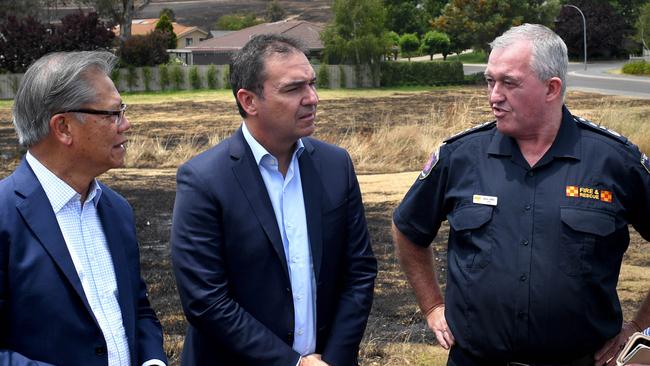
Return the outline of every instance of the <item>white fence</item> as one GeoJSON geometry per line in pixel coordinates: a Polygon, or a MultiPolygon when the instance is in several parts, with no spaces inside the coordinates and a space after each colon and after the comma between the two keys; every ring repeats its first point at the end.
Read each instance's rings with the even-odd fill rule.
{"type": "MultiPolygon", "coordinates": [[[[202,89],[211,88],[217,89],[228,88],[229,67],[225,65],[196,65],[194,66],[167,66],[163,68],[157,67],[125,69],[127,68],[116,69],[111,76],[119,91],[139,92],[146,91],[202,89]]],[[[371,75],[369,66],[356,67],[351,65],[314,65],[314,69],[318,75],[320,67],[327,66],[329,77],[329,88],[333,89],[344,88],[353,88],[378,86],[379,82],[371,75]]],[[[22,78],[23,74],[0,74],[0,99],[13,99],[16,91],[22,78]]]]}

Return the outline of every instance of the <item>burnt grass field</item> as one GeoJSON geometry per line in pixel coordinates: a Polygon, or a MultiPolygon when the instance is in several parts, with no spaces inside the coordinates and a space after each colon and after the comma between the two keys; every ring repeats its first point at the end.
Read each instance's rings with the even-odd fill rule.
{"type": "MultiPolygon", "coordinates": [[[[425,161],[415,158],[397,170],[391,165],[382,170],[358,168],[372,244],[380,265],[373,308],[361,351],[362,365],[402,365],[437,364],[441,358],[429,357],[429,353],[444,358],[444,353],[424,324],[415,302],[395,259],[390,234],[391,213],[425,161]],[[365,177],[371,173],[387,173],[378,178],[381,188],[369,200],[365,177]],[[411,174],[392,174],[410,170],[411,174]]],[[[175,193],[175,168],[151,167],[115,169],[99,178],[124,196],[134,208],[140,248],[143,275],[150,291],[150,298],[165,330],[165,346],[172,365],[178,365],[186,324],[181,309],[171,268],[169,242],[171,215],[175,193]]],[[[482,89],[474,87],[413,93],[396,93],[385,96],[323,99],[319,107],[316,136],[329,141],[339,141],[350,133],[371,134],[373,123],[389,120],[396,125],[410,123],[415,120],[426,122],[433,105],[442,108],[460,102],[471,105],[469,120],[479,123],[489,120],[490,116],[482,89]]],[[[216,131],[225,136],[238,127],[240,121],[233,102],[217,101],[187,101],[138,104],[136,94],[130,97],[128,116],[133,126],[129,138],[139,135],[165,140],[169,146],[191,134],[198,143],[207,145],[208,136],[216,131]]],[[[624,271],[619,288],[626,318],[630,318],[650,285],[648,244],[632,229],[632,240],[624,264],[624,271]]],[[[622,99],[572,91],[567,98],[568,107],[586,114],[594,113],[604,105],[625,109],[635,108],[645,113],[645,120],[650,124],[650,100],[622,99]]],[[[0,178],[8,176],[17,164],[23,152],[18,146],[12,124],[10,107],[0,107],[0,178]]],[[[444,284],[447,228],[445,223],[433,246],[440,281],[444,284]]]]}

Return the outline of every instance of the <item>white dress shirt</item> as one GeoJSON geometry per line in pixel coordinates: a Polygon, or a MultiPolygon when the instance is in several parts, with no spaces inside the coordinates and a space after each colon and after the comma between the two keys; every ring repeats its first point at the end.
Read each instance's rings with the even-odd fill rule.
{"type": "MultiPolygon", "coordinates": [[[[118,298],[118,291],[114,267],[100,219],[97,212],[97,206],[103,191],[95,179],[91,183],[85,203],[80,201],[80,194],[40,163],[31,153],[27,152],[26,159],[44,190],[52,207],[88,302],[106,341],[109,366],[131,366],[129,349],[118,298]]],[[[165,365],[161,360],[149,360],[142,365],[165,365]]]]}
{"type": "Polygon", "coordinates": [[[284,247],[285,258],[288,266],[293,297],[295,323],[293,349],[301,355],[314,354],[316,343],[315,319],[316,305],[315,279],[309,241],[304,200],[299,167],[298,158],[305,148],[302,141],[298,140],[285,177],[279,170],[278,159],[269,153],[262,145],[257,142],[243,122],[242,131],[245,139],[253,153],[271,201],[284,247]]]}

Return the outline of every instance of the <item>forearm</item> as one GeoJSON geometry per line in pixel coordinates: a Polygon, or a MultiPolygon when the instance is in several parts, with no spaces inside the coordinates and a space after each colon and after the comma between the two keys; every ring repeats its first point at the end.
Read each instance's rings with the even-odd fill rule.
{"type": "Polygon", "coordinates": [[[647,294],[635,316],[632,320],[633,325],[640,331],[646,328],[650,327],[650,289],[647,294]]]}
{"type": "Polygon", "coordinates": [[[420,247],[412,242],[393,224],[392,226],[393,238],[395,245],[396,254],[402,269],[406,276],[409,283],[413,289],[419,306],[423,314],[427,314],[440,305],[444,304],[444,300],[438,283],[436,279],[435,269],[433,263],[433,254],[431,248],[427,247],[420,247]]]}

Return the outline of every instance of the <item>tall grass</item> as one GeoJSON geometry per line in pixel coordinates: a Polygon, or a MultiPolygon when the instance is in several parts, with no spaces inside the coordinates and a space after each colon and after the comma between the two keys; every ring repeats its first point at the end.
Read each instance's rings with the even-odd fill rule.
{"type": "Polygon", "coordinates": [[[199,153],[218,143],[224,136],[218,132],[208,136],[198,135],[191,135],[185,136],[177,140],[145,137],[141,135],[134,135],[129,141],[127,145],[127,152],[125,160],[125,167],[130,168],[175,168],[199,153]]]}

